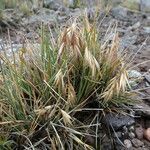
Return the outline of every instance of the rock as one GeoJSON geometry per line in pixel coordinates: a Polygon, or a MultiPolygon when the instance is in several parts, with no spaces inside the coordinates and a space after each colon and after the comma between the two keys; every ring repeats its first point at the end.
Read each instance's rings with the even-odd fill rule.
{"type": "Polygon", "coordinates": [[[115,18],[123,20],[126,20],[127,18],[127,14],[128,10],[125,8],[121,6],[118,6],[112,9],[112,14],[115,18]]]}
{"type": "Polygon", "coordinates": [[[134,112],[135,110],[135,115],[139,115],[145,117],[150,118],[150,106],[145,103],[142,101],[138,104],[136,104],[133,106],[134,112]]]}
{"type": "Polygon", "coordinates": [[[130,140],[126,139],[125,141],[124,139],[124,144],[127,149],[131,148],[132,146],[132,144],[130,140]]]}
{"type": "Polygon", "coordinates": [[[144,134],[145,140],[146,138],[149,142],[150,140],[150,128],[148,128],[144,130],[144,134]]]}
{"type": "Polygon", "coordinates": [[[142,25],[140,24],[142,23],[138,22],[136,23],[132,26],[127,29],[129,30],[134,30],[140,27],[142,25]]]}
{"type": "MultiPolygon", "coordinates": [[[[138,35],[132,35],[126,34],[126,35],[122,37],[120,41],[120,46],[122,50],[123,48],[123,50],[128,47],[130,47],[136,43],[138,37],[136,36],[138,35]]],[[[135,46],[132,47],[137,48],[135,46]]]]}
{"type": "Polygon", "coordinates": [[[125,126],[123,126],[122,129],[124,135],[127,135],[128,133],[128,128],[125,126]]]}
{"type": "Polygon", "coordinates": [[[139,148],[137,147],[141,147],[145,144],[143,142],[136,138],[135,138],[131,140],[134,147],[139,148]]]}
{"type": "Polygon", "coordinates": [[[143,30],[143,32],[147,34],[150,34],[150,27],[143,27],[144,32],[143,30]]]}
{"type": "Polygon", "coordinates": [[[94,145],[95,141],[95,139],[91,136],[86,135],[85,138],[86,143],[90,145],[94,145]]]}
{"type": "Polygon", "coordinates": [[[101,149],[108,150],[112,150],[113,148],[112,144],[110,144],[111,142],[110,138],[107,136],[102,136],[104,137],[102,142],[101,149]]]}
{"type": "Polygon", "coordinates": [[[121,114],[117,115],[109,113],[110,114],[106,114],[106,115],[103,119],[103,123],[110,127],[111,129],[111,127],[115,129],[113,130],[117,130],[116,131],[123,128],[124,126],[128,127],[126,126],[130,126],[134,124],[135,122],[134,118],[130,117],[131,116],[126,116],[121,114]]]}
{"type": "Polygon", "coordinates": [[[135,89],[138,85],[137,81],[133,80],[129,80],[129,85],[133,88],[135,89]]]}
{"type": "Polygon", "coordinates": [[[123,6],[127,7],[128,9],[133,10],[139,11],[140,9],[140,0],[126,0],[125,2],[124,0],[123,6]]]}
{"type": "Polygon", "coordinates": [[[141,80],[142,78],[143,80],[142,76],[143,75],[139,72],[135,70],[129,70],[128,73],[129,80],[129,84],[132,88],[136,88],[141,80]]]}
{"type": "Polygon", "coordinates": [[[138,126],[140,127],[136,127],[135,130],[136,137],[141,140],[142,138],[143,140],[143,131],[144,131],[142,126],[138,126]]]}
{"type": "Polygon", "coordinates": [[[150,87],[150,83],[149,82],[145,82],[145,86],[148,87],[150,87]]]}
{"type": "Polygon", "coordinates": [[[146,12],[150,12],[150,0],[141,0],[141,11],[146,12]]]}
{"type": "Polygon", "coordinates": [[[137,78],[141,78],[142,76],[143,75],[139,72],[135,70],[130,70],[128,73],[128,77],[131,78],[135,78],[133,79],[137,78]]]}
{"type": "Polygon", "coordinates": [[[129,134],[128,134],[131,139],[135,138],[135,134],[133,132],[129,132],[129,134]]]}
{"type": "Polygon", "coordinates": [[[48,8],[52,10],[56,10],[55,11],[59,9],[59,8],[63,6],[63,3],[59,0],[44,0],[43,6],[46,8],[48,8]]]}
{"type": "Polygon", "coordinates": [[[129,127],[129,131],[132,132],[134,132],[135,128],[134,130],[134,126],[130,126],[132,127],[129,127]]]}
{"type": "Polygon", "coordinates": [[[107,150],[112,150],[113,148],[111,144],[107,142],[105,142],[104,144],[103,142],[102,149],[107,150]]]}
{"type": "Polygon", "coordinates": [[[55,11],[44,8],[42,9],[40,9],[37,14],[35,14],[26,19],[25,18],[22,22],[24,23],[21,23],[25,26],[30,25],[32,25],[33,28],[33,24],[35,26],[39,26],[41,23],[42,22],[45,24],[53,24],[54,27],[57,21],[57,17],[58,18],[55,12],[55,11]]]}
{"type": "Polygon", "coordinates": [[[150,142],[145,139],[143,141],[147,148],[148,146],[150,149],[150,142]]]}

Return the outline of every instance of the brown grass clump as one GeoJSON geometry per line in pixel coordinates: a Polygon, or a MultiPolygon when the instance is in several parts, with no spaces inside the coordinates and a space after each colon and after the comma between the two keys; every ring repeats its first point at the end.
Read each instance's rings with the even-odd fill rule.
{"type": "Polygon", "coordinates": [[[51,38],[47,33],[42,30],[41,45],[36,47],[29,43],[27,47],[26,46],[17,53],[15,53],[11,61],[5,53],[0,55],[1,60],[0,93],[0,105],[1,109],[0,114],[1,115],[0,122],[1,133],[0,140],[0,147],[14,149],[32,149],[36,148],[47,149],[59,149],[63,150],[70,149],[93,149],[99,146],[100,143],[95,143],[89,144],[86,140],[86,136],[97,138],[98,133],[92,130],[94,125],[99,126],[100,123],[96,121],[96,117],[92,117],[88,120],[88,116],[82,116],[82,109],[89,110],[89,114],[94,114],[95,110],[103,110],[105,106],[109,107],[112,104],[126,103],[127,84],[128,80],[127,73],[127,66],[124,61],[122,55],[118,53],[118,47],[119,47],[117,33],[114,37],[111,44],[107,46],[107,43],[101,44],[98,39],[98,33],[95,25],[91,25],[86,17],[82,24],[76,23],[76,22],[62,31],[58,39],[51,38]],[[90,113],[92,109],[94,113],[90,113]],[[92,106],[96,103],[96,106],[92,106]],[[90,125],[84,125],[88,123],[90,125]]]}

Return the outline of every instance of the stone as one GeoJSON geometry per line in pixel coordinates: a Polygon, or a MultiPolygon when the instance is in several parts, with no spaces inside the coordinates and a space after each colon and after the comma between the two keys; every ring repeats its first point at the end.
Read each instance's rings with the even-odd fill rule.
{"type": "Polygon", "coordinates": [[[132,70],[128,71],[128,77],[131,78],[135,78],[133,79],[140,78],[142,77],[142,74],[139,72],[135,70],[132,70]]]}
{"type": "Polygon", "coordinates": [[[144,130],[144,138],[150,142],[150,128],[148,128],[144,130]]]}
{"type": "Polygon", "coordinates": [[[140,103],[134,105],[133,108],[135,112],[135,115],[144,116],[142,117],[150,118],[150,106],[145,103],[142,101],[140,101],[140,103]]]}
{"type": "Polygon", "coordinates": [[[107,142],[108,143],[103,143],[102,148],[102,149],[107,150],[112,150],[113,148],[111,144],[107,142]]]}
{"type": "Polygon", "coordinates": [[[112,150],[113,148],[112,144],[110,144],[111,142],[110,138],[107,136],[102,136],[104,137],[102,142],[101,149],[108,150],[112,150]]]}
{"type": "Polygon", "coordinates": [[[122,129],[124,136],[128,135],[128,128],[125,126],[123,126],[122,129]]]}
{"type": "Polygon", "coordinates": [[[63,3],[59,0],[44,0],[43,6],[46,8],[53,10],[55,10],[55,11],[59,9],[59,8],[63,6],[63,3]]]}
{"type": "Polygon", "coordinates": [[[136,42],[138,37],[136,36],[138,35],[132,35],[126,34],[126,35],[122,37],[120,41],[120,45],[121,49],[126,49],[124,48],[130,47],[132,46],[135,48],[137,47],[133,46],[134,45],[136,42]]]}
{"type": "Polygon", "coordinates": [[[125,0],[123,4],[123,6],[127,7],[128,9],[133,10],[140,11],[140,0],[125,0]]]}
{"type": "Polygon", "coordinates": [[[116,131],[123,128],[125,126],[127,127],[133,125],[135,122],[134,118],[129,116],[127,116],[120,114],[116,114],[118,115],[110,113],[108,115],[107,113],[103,119],[103,123],[110,127],[111,129],[111,127],[116,131]]]}
{"type": "Polygon", "coordinates": [[[128,134],[130,138],[131,139],[135,138],[135,134],[133,132],[129,132],[128,134]]]}
{"type": "Polygon", "coordinates": [[[129,70],[128,73],[129,80],[129,84],[132,88],[136,88],[139,84],[140,82],[143,78],[141,73],[135,70],[129,70]]]}
{"type": "Polygon", "coordinates": [[[139,148],[137,147],[141,147],[145,144],[143,142],[136,138],[132,139],[131,141],[134,147],[139,148]]]}
{"type": "Polygon", "coordinates": [[[45,8],[42,9],[40,9],[37,14],[35,14],[31,16],[27,19],[23,20],[23,23],[22,23],[24,26],[29,25],[33,25],[37,26],[41,24],[42,21],[44,24],[53,24],[54,27],[57,21],[57,16],[54,10],[50,10],[45,8]]]}
{"type": "Polygon", "coordinates": [[[150,12],[150,0],[141,0],[141,9],[140,7],[141,11],[146,12],[150,12]]]}
{"type": "Polygon", "coordinates": [[[147,148],[148,146],[150,149],[150,142],[145,139],[143,141],[147,148]]]}
{"type": "Polygon", "coordinates": [[[136,88],[138,85],[137,81],[133,80],[129,80],[129,84],[132,88],[136,88]]]}
{"type": "Polygon", "coordinates": [[[125,8],[121,6],[118,6],[112,9],[112,14],[115,18],[125,20],[127,19],[127,14],[128,10],[125,8]]]}
{"type": "Polygon", "coordinates": [[[150,34],[150,27],[143,27],[143,32],[147,34],[150,34]]]}
{"type": "Polygon", "coordinates": [[[134,130],[134,126],[130,126],[132,127],[129,127],[129,131],[132,132],[134,132],[135,128],[134,130]]]}
{"type": "Polygon", "coordinates": [[[129,149],[132,147],[132,144],[130,140],[129,139],[125,139],[124,142],[123,142],[126,148],[129,149]]]}
{"type": "Polygon", "coordinates": [[[143,134],[144,131],[142,126],[141,125],[137,127],[136,126],[135,131],[136,137],[141,140],[142,138],[143,140],[143,136],[144,132],[143,134]]]}
{"type": "Polygon", "coordinates": [[[140,22],[136,22],[134,25],[129,27],[128,30],[135,30],[141,26],[141,23],[140,22]]]}
{"type": "Polygon", "coordinates": [[[145,86],[148,87],[150,87],[150,83],[149,82],[145,82],[145,86]]]}
{"type": "Polygon", "coordinates": [[[95,141],[95,139],[91,136],[86,135],[85,138],[86,143],[90,145],[94,145],[95,141]]]}

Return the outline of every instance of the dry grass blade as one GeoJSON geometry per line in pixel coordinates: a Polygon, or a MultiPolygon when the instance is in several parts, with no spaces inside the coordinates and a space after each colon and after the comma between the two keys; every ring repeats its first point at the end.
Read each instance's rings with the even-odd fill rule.
{"type": "Polygon", "coordinates": [[[84,57],[85,64],[89,67],[90,67],[90,68],[92,72],[92,76],[93,78],[96,74],[96,71],[100,69],[100,67],[98,61],[96,59],[91,53],[86,46],[84,57]]]}
{"type": "Polygon", "coordinates": [[[113,96],[117,95],[118,97],[121,92],[124,93],[125,93],[128,81],[127,72],[124,67],[117,75],[110,80],[104,92],[103,94],[102,92],[102,97],[107,101],[111,100],[113,97],[113,96]]]}
{"type": "Polygon", "coordinates": [[[42,116],[47,113],[49,114],[52,110],[53,106],[46,106],[45,108],[36,110],[34,111],[37,115],[42,116]]]}
{"type": "Polygon", "coordinates": [[[65,85],[63,77],[64,79],[64,77],[61,69],[60,69],[55,76],[55,78],[54,85],[60,89],[62,89],[64,92],[65,88],[65,85]]]}
{"type": "Polygon", "coordinates": [[[10,121],[0,122],[0,125],[4,125],[13,124],[21,124],[27,122],[23,120],[17,120],[15,121],[10,121]]]}
{"type": "Polygon", "coordinates": [[[94,150],[94,148],[92,148],[92,147],[88,145],[83,142],[81,141],[83,140],[81,140],[76,136],[74,134],[70,134],[70,137],[79,144],[83,145],[84,148],[90,150],[94,150]]]}
{"type": "Polygon", "coordinates": [[[73,23],[71,26],[64,30],[64,32],[62,33],[60,42],[61,44],[59,51],[58,52],[57,61],[59,64],[62,57],[63,57],[63,53],[65,53],[71,57],[71,58],[76,60],[77,59],[82,56],[81,51],[82,46],[83,48],[83,43],[81,39],[82,35],[81,36],[80,32],[79,28],[78,28],[76,23],[73,23]]]}
{"type": "Polygon", "coordinates": [[[57,137],[62,149],[63,150],[65,150],[63,144],[59,135],[55,127],[51,121],[51,124],[53,128],[55,133],[56,133],[56,137],[57,137]]]}
{"type": "Polygon", "coordinates": [[[74,106],[76,102],[76,93],[72,84],[69,82],[68,85],[68,95],[67,102],[72,106],[74,106]]]}
{"type": "Polygon", "coordinates": [[[60,111],[61,111],[63,119],[64,124],[67,125],[72,125],[72,120],[71,122],[72,119],[70,115],[68,113],[61,109],[60,111]]]}

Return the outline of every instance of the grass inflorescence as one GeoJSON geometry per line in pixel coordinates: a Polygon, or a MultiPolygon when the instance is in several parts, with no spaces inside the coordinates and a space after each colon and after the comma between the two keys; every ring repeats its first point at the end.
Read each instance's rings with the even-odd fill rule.
{"type": "Polygon", "coordinates": [[[100,43],[97,29],[95,24],[91,25],[88,21],[87,17],[84,17],[84,21],[80,23],[75,22],[69,26],[64,28],[57,37],[47,33],[43,27],[42,29],[40,45],[34,46],[26,40],[25,46],[12,55],[11,60],[5,53],[0,55],[1,62],[0,87],[0,127],[1,131],[0,140],[0,146],[4,149],[34,149],[38,148],[43,149],[64,150],[93,149],[97,148],[100,143],[98,141],[98,130],[96,130],[100,124],[98,117],[99,111],[103,114],[106,108],[112,105],[117,105],[127,102],[127,84],[128,80],[127,73],[127,65],[124,61],[124,56],[118,52],[119,44],[119,39],[116,33],[111,43],[109,42],[100,43]],[[88,142],[89,136],[95,139],[93,143],[88,142]],[[89,112],[85,116],[83,111],[89,112]]]}

